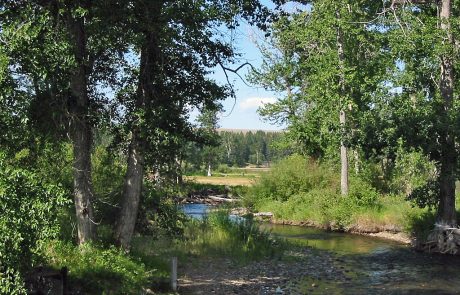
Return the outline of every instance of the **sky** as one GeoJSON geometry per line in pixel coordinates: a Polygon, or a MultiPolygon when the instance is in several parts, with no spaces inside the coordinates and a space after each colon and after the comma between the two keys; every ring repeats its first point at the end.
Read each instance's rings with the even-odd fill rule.
{"type": "MultiPolygon", "coordinates": [[[[220,119],[219,124],[221,128],[246,129],[279,130],[285,126],[272,125],[268,122],[263,122],[261,117],[257,113],[257,109],[266,103],[275,103],[280,94],[268,91],[256,85],[252,85],[247,81],[246,76],[250,70],[250,66],[244,66],[239,72],[244,81],[235,74],[228,72],[229,79],[235,89],[236,98],[230,97],[223,102],[224,111],[220,115],[220,119]]],[[[233,65],[227,65],[231,68],[238,68],[238,66],[246,62],[250,63],[257,69],[262,63],[262,58],[255,42],[260,42],[263,35],[260,31],[244,23],[232,33],[235,46],[242,55],[238,62],[233,65]]],[[[214,74],[210,76],[220,84],[226,84],[227,82],[225,75],[222,69],[216,68],[214,74]]]]}
{"type": "MultiPolygon", "coordinates": [[[[272,103],[276,101],[280,94],[268,91],[256,85],[251,85],[246,78],[250,68],[248,65],[237,72],[245,81],[233,73],[227,72],[230,81],[235,92],[236,98],[230,97],[223,101],[223,111],[219,115],[219,128],[237,129],[280,130],[286,126],[273,125],[268,122],[264,122],[257,112],[257,109],[267,103],[272,103]]],[[[222,33],[226,35],[241,56],[236,64],[225,65],[230,68],[235,69],[246,62],[250,63],[256,68],[260,67],[262,60],[261,54],[255,42],[264,42],[263,33],[256,28],[251,26],[246,23],[242,23],[239,27],[231,31],[224,28],[222,33]]],[[[228,84],[225,74],[221,68],[217,67],[214,70],[214,74],[209,76],[220,84],[228,84]]],[[[262,0],[262,3],[270,7],[274,5],[268,0],[262,0]]]]}
{"type": "MultiPolygon", "coordinates": [[[[228,72],[229,77],[235,91],[236,99],[231,97],[227,99],[223,102],[223,111],[220,115],[219,128],[241,129],[282,130],[287,126],[271,124],[269,121],[263,121],[257,112],[257,109],[267,103],[273,103],[283,96],[281,93],[268,91],[257,85],[252,85],[245,79],[250,68],[247,66],[239,71],[240,75],[245,81],[235,74],[228,72]]],[[[255,68],[259,68],[262,63],[262,56],[256,44],[265,42],[264,33],[259,30],[255,27],[251,26],[246,23],[242,23],[239,27],[232,31],[225,30],[224,34],[228,35],[237,50],[241,55],[239,61],[233,65],[225,65],[231,68],[235,69],[246,62],[251,63],[255,68]]],[[[210,76],[220,84],[227,84],[226,77],[222,69],[216,68],[214,74],[210,76]]],[[[306,6],[293,2],[285,4],[284,9],[288,11],[292,11],[298,9],[305,9],[306,6]]],[[[273,3],[269,0],[261,0],[263,4],[270,8],[274,7],[273,3]]]]}

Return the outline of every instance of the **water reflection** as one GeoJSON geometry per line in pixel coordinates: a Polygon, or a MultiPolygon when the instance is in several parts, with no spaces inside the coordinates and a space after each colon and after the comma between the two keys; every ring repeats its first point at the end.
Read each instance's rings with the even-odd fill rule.
{"type": "Polygon", "coordinates": [[[395,242],[389,241],[363,236],[346,234],[346,233],[329,232],[319,229],[307,227],[284,225],[264,224],[260,224],[263,229],[271,231],[275,235],[286,238],[299,244],[309,246],[320,249],[346,254],[381,253],[395,249],[404,247],[404,246],[395,242]]]}
{"type": "Polygon", "coordinates": [[[191,217],[196,219],[201,220],[209,213],[210,207],[209,205],[205,204],[184,204],[179,206],[180,211],[181,210],[187,215],[191,217]]]}

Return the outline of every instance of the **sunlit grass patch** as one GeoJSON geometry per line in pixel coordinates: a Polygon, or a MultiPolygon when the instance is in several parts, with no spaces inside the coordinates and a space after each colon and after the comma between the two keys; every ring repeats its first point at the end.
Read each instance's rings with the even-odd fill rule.
{"type": "Polygon", "coordinates": [[[186,228],[184,241],[178,244],[178,248],[196,255],[224,255],[237,261],[244,262],[265,258],[273,258],[281,255],[285,246],[284,242],[271,236],[268,232],[259,229],[258,224],[249,219],[232,220],[226,211],[218,211],[211,214],[208,218],[203,221],[194,221],[186,228]]]}
{"type": "Polygon", "coordinates": [[[257,223],[251,220],[241,220],[237,221],[231,218],[226,211],[217,211],[210,214],[209,217],[203,220],[192,220],[186,225],[183,239],[155,239],[147,237],[141,237],[136,239],[133,249],[133,253],[142,253],[144,262],[150,259],[167,263],[174,255],[181,260],[196,257],[226,257],[238,263],[246,263],[253,260],[257,260],[267,258],[280,258],[287,246],[285,242],[277,238],[272,237],[269,232],[264,231],[260,229],[257,223]]]}

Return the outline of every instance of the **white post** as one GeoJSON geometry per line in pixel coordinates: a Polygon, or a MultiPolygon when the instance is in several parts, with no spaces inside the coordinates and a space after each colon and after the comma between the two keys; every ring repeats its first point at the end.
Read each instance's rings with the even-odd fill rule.
{"type": "Polygon", "coordinates": [[[172,257],[171,266],[171,287],[172,291],[176,292],[177,290],[177,257],[172,257]]]}

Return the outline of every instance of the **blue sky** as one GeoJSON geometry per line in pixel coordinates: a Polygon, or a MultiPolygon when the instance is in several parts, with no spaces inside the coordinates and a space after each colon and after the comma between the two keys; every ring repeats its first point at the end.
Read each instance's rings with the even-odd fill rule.
{"type": "MultiPolygon", "coordinates": [[[[277,98],[282,97],[282,94],[268,91],[256,85],[247,85],[249,82],[244,83],[236,74],[228,73],[230,80],[235,90],[236,98],[229,98],[223,102],[224,110],[220,115],[220,119],[219,124],[221,128],[248,129],[277,130],[285,128],[285,126],[274,125],[269,122],[264,122],[261,117],[257,114],[257,109],[265,103],[271,103],[276,102],[277,98]]],[[[239,27],[232,31],[225,31],[241,56],[237,64],[231,65],[227,65],[231,68],[238,68],[238,66],[247,62],[251,63],[254,67],[258,68],[262,63],[261,54],[255,43],[262,43],[265,41],[263,32],[243,22],[239,27]]],[[[222,85],[227,83],[225,75],[222,69],[216,68],[214,74],[210,76],[222,85]]],[[[284,10],[291,11],[298,9],[304,9],[307,7],[295,2],[290,2],[285,5],[284,10]]],[[[238,72],[244,79],[250,67],[246,67],[238,72]]],[[[266,5],[270,8],[274,8],[272,2],[268,0],[262,0],[262,3],[266,5]]]]}
{"type": "MultiPolygon", "coordinates": [[[[276,98],[279,94],[267,91],[256,85],[251,85],[248,81],[244,82],[235,74],[228,72],[229,78],[235,90],[236,98],[229,98],[223,102],[224,110],[221,114],[219,124],[221,128],[252,129],[260,129],[269,130],[282,129],[282,126],[271,125],[269,122],[263,122],[257,112],[258,107],[267,102],[275,102],[276,98]]],[[[236,48],[242,55],[238,62],[233,65],[227,65],[231,68],[236,68],[247,61],[257,68],[261,65],[262,59],[259,50],[256,46],[255,42],[262,42],[263,34],[255,28],[243,23],[241,26],[231,33],[236,48]]],[[[225,75],[222,69],[216,67],[215,74],[211,77],[221,84],[227,83],[225,75]]],[[[238,71],[244,80],[251,67],[247,66],[238,71]]]]}
{"type": "MultiPolygon", "coordinates": [[[[268,122],[263,122],[257,112],[258,107],[268,102],[275,102],[276,98],[279,94],[267,91],[256,85],[252,85],[245,79],[250,67],[248,65],[239,71],[241,77],[246,80],[246,84],[240,77],[228,71],[229,79],[235,89],[236,98],[228,98],[223,103],[223,111],[220,115],[220,119],[219,124],[221,128],[248,129],[279,130],[283,128],[283,126],[272,125],[268,122]]],[[[257,68],[262,64],[262,58],[260,52],[255,43],[264,42],[263,33],[256,28],[244,23],[232,31],[222,32],[227,35],[236,49],[242,56],[235,65],[225,65],[231,68],[237,68],[242,64],[248,62],[257,68]]],[[[210,76],[220,84],[227,84],[226,77],[222,69],[216,68],[214,74],[210,76]]],[[[261,2],[269,7],[273,7],[272,1],[264,0],[261,2]]]]}

